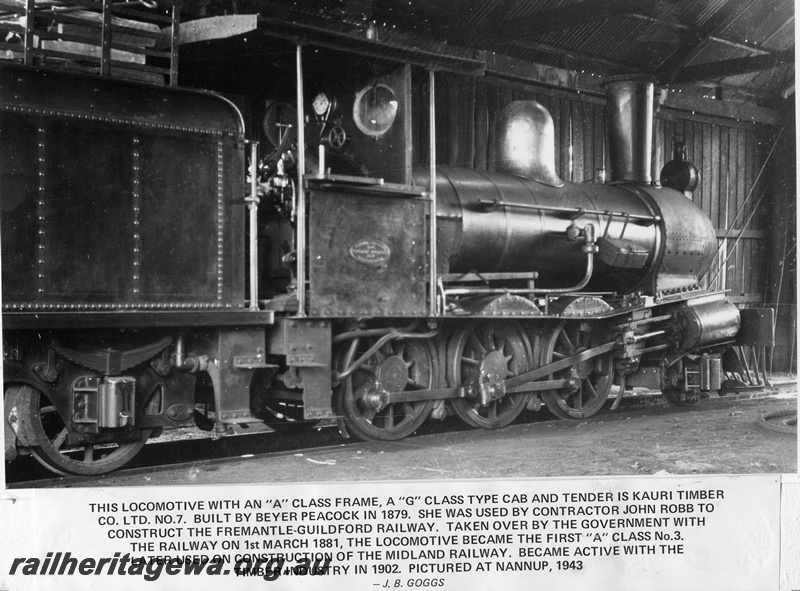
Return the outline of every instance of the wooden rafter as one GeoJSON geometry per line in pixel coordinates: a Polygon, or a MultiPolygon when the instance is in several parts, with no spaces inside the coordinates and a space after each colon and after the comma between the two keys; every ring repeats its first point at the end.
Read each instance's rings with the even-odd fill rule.
{"type": "Polygon", "coordinates": [[[699,80],[713,79],[771,69],[787,63],[794,63],[794,47],[783,51],[765,55],[725,60],[684,67],[673,74],[670,81],[675,83],[692,82],[699,80]]]}
{"type": "Polygon", "coordinates": [[[702,27],[687,29],[681,36],[676,51],[663,62],[655,74],[659,79],[664,81],[671,80],[673,76],[685,63],[700,46],[705,41],[724,24],[734,17],[740,6],[735,0],[727,0],[726,4],[710,17],[702,27]]]}
{"type": "Polygon", "coordinates": [[[639,65],[634,62],[608,59],[598,55],[579,52],[565,49],[546,44],[525,39],[513,42],[513,45],[526,49],[530,49],[560,56],[564,56],[569,60],[598,64],[604,66],[624,71],[635,71],[639,69],[639,65]]]}

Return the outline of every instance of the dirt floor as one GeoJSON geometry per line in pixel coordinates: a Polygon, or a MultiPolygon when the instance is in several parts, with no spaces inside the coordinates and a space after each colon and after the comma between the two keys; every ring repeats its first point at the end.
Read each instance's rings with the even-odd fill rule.
{"type": "Polygon", "coordinates": [[[625,414],[603,413],[585,421],[543,421],[514,425],[497,431],[473,430],[416,436],[396,443],[364,443],[268,458],[258,457],[225,464],[203,463],[170,471],[124,477],[111,475],[103,479],[101,486],[176,485],[230,483],[350,481],[550,477],[621,475],[691,474],[797,473],[798,436],[765,427],[762,417],[766,414],[797,409],[797,392],[793,391],[757,400],[709,400],[694,408],[677,408],[662,404],[641,407],[625,414]]]}

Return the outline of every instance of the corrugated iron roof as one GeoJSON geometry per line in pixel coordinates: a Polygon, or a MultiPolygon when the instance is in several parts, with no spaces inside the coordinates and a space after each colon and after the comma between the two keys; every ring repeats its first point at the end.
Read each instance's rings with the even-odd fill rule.
{"type": "MultiPolygon", "coordinates": [[[[655,74],[673,90],[702,95],[721,91],[729,97],[764,102],[786,94],[793,81],[794,63],[786,63],[786,55],[776,55],[775,63],[751,62],[740,60],[787,50],[794,45],[794,0],[358,0],[296,0],[287,8],[295,13],[359,25],[372,22],[386,37],[404,34],[410,44],[415,41],[442,44],[455,48],[485,51],[540,64],[564,68],[596,76],[635,72],[655,74]],[[694,74],[702,64],[725,64],[717,76],[705,72],[701,80],[687,80],[688,72],[694,74]],[[745,65],[759,69],[747,71],[745,65]]],[[[254,6],[276,6],[276,0],[251,0],[254,6]]],[[[278,3],[283,11],[289,3],[278,3]]]]}

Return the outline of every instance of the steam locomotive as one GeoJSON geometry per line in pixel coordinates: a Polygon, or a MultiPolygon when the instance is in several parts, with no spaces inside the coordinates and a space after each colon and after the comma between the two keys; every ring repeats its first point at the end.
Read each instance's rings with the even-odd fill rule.
{"type": "Polygon", "coordinates": [[[496,121],[497,164],[494,172],[436,165],[434,78],[430,73],[429,165],[411,166],[413,120],[410,66],[373,79],[355,92],[320,91],[309,105],[300,85],[295,101],[267,102],[263,120],[267,151],[246,145],[243,117],[231,100],[209,93],[3,63],[0,68],[0,204],[2,208],[2,264],[5,450],[7,462],[27,452],[57,474],[100,474],[122,466],[163,429],[194,424],[224,434],[234,425],[262,420],[277,430],[296,430],[321,419],[337,419],[342,433],[368,440],[396,440],[412,434],[425,420],[455,414],[471,426],[492,429],[508,425],[526,409],[546,409],[563,419],[585,419],[635,385],[660,389],[675,404],[691,404],[722,385],[722,352],[740,330],[740,311],[719,292],[700,288],[717,250],[714,227],[688,197],[694,168],[677,158],[669,186],[654,184],[650,176],[654,81],[639,76],[610,80],[606,84],[612,168],[610,182],[573,184],[562,181],[555,169],[553,120],[536,101],[511,102],[496,121]]]}

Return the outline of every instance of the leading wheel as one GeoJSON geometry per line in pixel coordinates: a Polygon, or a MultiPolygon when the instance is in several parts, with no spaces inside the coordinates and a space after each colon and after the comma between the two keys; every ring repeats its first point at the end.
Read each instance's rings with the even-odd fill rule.
{"type": "MultiPolygon", "coordinates": [[[[542,392],[541,396],[547,407],[555,416],[564,419],[586,419],[600,410],[607,399],[613,383],[614,367],[613,352],[609,352],[578,363],[551,375],[548,380],[568,380],[568,387],[542,392]]],[[[600,344],[593,339],[590,329],[581,323],[572,322],[559,324],[544,336],[539,366],[543,366],[580,353],[600,344]]]]}
{"type": "MultiPolygon", "coordinates": [[[[387,393],[435,388],[438,381],[438,373],[433,350],[429,342],[417,339],[391,341],[382,346],[357,369],[344,379],[338,387],[337,400],[340,414],[344,416],[346,427],[354,435],[363,440],[395,441],[404,438],[414,432],[430,414],[433,402],[429,400],[392,403],[388,403],[387,393]]],[[[339,351],[339,371],[343,371],[370,349],[377,342],[371,338],[358,338],[343,344],[339,351]]]]}
{"type": "Polygon", "coordinates": [[[44,466],[53,472],[63,475],[73,474],[80,475],[99,475],[115,470],[128,462],[141,450],[150,434],[151,430],[143,430],[138,433],[138,439],[118,442],[109,442],[100,444],[88,443],[81,446],[66,446],[68,430],[55,407],[45,395],[29,385],[12,385],[6,393],[6,398],[16,400],[19,405],[17,411],[28,424],[31,434],[35,436],[29,449],[34,457],[44,466]]]}
{"type": "Polygon", "coordinates": [[[530,342],[521,326],[517,322],[505,321],[482,321],[463,326],[452,336],[448,349],[448,383],[454,387],[463,386],[472,392],[470,397],[452,399],[451,404],[453,409],[463,421],[474,427],[494,429],[508,425],[520,415],[531,395],[506,393],[502,382],[511,376],[528,371],[532,357],[530,342]]]}

